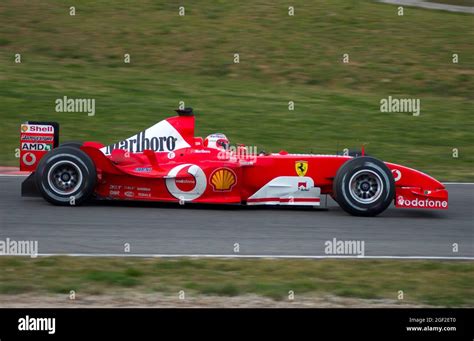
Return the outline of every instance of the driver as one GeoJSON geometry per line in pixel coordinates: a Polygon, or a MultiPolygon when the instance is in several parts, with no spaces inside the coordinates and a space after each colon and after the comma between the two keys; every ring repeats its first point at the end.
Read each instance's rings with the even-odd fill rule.
{"type": "Polygon", "coordinates": [[[204,141],[204,146],[208,148],[211,148],[221,150],[228,150],[230,144],[229,141],[225,135],[221,133],[215,133],[206,137],[204,141]]]}

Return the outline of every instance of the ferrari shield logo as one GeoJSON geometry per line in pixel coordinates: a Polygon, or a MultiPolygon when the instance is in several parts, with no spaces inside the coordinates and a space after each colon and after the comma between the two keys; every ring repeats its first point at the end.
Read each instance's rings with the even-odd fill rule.
{"type": "Polygon", "coordinates": [[[295,164],[295,169],[297,174],[302,177],[306,175],[308,168],[308,162],[306,161],[296,161],[295,164]]]}

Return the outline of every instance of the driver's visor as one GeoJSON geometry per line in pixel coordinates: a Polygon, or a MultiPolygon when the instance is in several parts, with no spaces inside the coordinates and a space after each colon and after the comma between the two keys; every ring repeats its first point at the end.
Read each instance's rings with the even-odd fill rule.
{"type": "Polygon", "coordinates": [[[228,141],[223,139],[219,139],[221,140],[216,141],[216,145],[219,147],[222,147],[224,150],[228,150],[230,145],[228,141]]]}

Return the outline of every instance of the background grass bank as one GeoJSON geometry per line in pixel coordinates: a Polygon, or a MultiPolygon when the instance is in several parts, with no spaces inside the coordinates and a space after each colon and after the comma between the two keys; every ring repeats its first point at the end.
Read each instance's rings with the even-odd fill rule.
{"type": "Polygon", "coordinates": [[[474,180],[474,122],[473,117],[474,71],[474,21],[472,15],[405,7],[405,16],[398,16],[396,6],[365,0],[326,0],[310,3],[300,0],[293,1],[295,16],[288,16],[288,3],[283,1],[217,1],[182,2],[187,15],[178,17],[178,4],[161,1],[81,1],[76,4],[76,16],[69,16],[69,4],[56,0],[23,2],[6,0],[0,4],[0,145],[0,165],[18,165],[14,149],[18,147],[18,125],[25,120],[55,120],[61,124],[61,139],[66,140],[96,140],[109,143],[131,135],[172,114],[180,101],[195,108],[197,115],[197,134],[204,135],[218,131],[226,133],[232,141],[260,147],[268,151],[330,153],[367,143],[367,152],[379,158],[417,168],[443,180],[474,180]],[[421,115],[417,118],[408,113],[380,113],[380,99],[389,97],[421,99],[421,115]],[[96,99],[96,116],[88,117],[86,113],[55,113],[55,99],[64,97],[96,99]],[[240,53],[240,64],[233,64],[234,53],[240,53]],[[288,111],[288,101],[295,101],[295,111],[288,111]],[[130,53],[131,64],[123,63],[125,53],[130,53]],[[459,64],[452,63],[453,53],[459,54],[459,64]],[[14,63],[17,52],[21,54],[22,64],[14,63]],[[342,63],[344,53],[349,53],[349,64],[342,63]],[[459,158],[452,158],[453,148],[459,149],[459,158]]]}
{"type": "Polygon", "coordinates": [[[215,259],[162,259],[51,257],[45,258],[7,257],[0,257],[0,294],[13,295],[27,293],[68,295],[71,289],[81,296],[126,292],[131,289],[134,293],[159,293],[167,295],[175,295],[183,289],[188,297],[199,295],[235,296],[252,294],[271,298],[275,300],[286,300],[291,289],[296,295],[315,296],[329,295],[367,299],[384,299],[397,300],[399,289],[404,293],[403,303],[443,306],[474,306],[474,262],[459,261],[336,260],[215,259]]]}

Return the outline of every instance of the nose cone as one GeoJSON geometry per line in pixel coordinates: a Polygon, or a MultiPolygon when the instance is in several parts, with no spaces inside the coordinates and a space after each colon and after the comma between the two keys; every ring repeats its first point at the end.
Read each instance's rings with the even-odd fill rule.
{"type": "Polygon", "coordinates": [[[441,182],[430,176],[420,171],[407,167],[396,164],[385,162],[391,171],[394,178],[396,187],[417,187],[424,190],[430,190],[445,189],[445,186],[441,182]]]}
{"type": "Polygon", "coordinates": [[[395,194],[395,206],[401,208],[443,209],[448,209],[448,192],[445,187],[441,182],[426,174],[417,170],[399,165],[395,164],[387,163],[386,164],[392,172],[395,182],[396,189],[395,194]]]}

